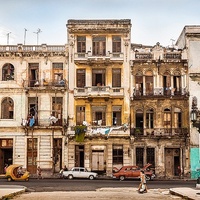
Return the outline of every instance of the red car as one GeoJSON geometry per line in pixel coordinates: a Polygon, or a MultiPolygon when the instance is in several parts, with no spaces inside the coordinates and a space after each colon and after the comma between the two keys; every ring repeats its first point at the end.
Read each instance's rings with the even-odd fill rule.
{"type": "Polygon", "coordinates": [[[153,171],[148,168],[152,165],[150,164],[148,164],[143,167],[144,168],[140,168],[137,166],[124,166],[120,169],[117,171],[113,173],[113,178],[120,179],[118,180],[131,179],[139,179],[140,177],[140,170],[144,170],[146,178],[146,180],[151,180],[155,178],[155,175],[153,171]]]}

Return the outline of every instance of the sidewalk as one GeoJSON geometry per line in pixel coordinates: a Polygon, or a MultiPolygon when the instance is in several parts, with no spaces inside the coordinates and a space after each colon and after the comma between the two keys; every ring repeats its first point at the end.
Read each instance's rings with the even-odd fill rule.
{"type": "Polygon", "coordinates": [[[23,193],[26,191],[26,187],[22,186],[14,185],[1,185],[0,188],[0,200],[9,199],[16,195],[23,193]]]}
{"type": "MultiPolygon", "coordinates": [[[[169,191],[169,193],[177,196],[184,197],[185,199],[192,200],[200,200],[200,190],[183,187],[185,188],[171,188],[169,191]]],[[[1,185],[0,190],[0,200],[4,200],[10,198],[11,198],[14,196],[25,192],[27,188],[22,186],[12,185],[1,185]]],[[[107,188],[103,188],[101,189],[96,191],[96,193],[97,193],[102,190],[108,190],[111,192],[115,191],[116,189],[120,191],[121,191],[125,192],[123,193],[130,192],[130,188],[113,188],[105,189],[107,188]]],[[[150,189],[149,192],[154,191],[150,189]]],[[[132,187],[131,190],[133,190],[132,187]]]]}

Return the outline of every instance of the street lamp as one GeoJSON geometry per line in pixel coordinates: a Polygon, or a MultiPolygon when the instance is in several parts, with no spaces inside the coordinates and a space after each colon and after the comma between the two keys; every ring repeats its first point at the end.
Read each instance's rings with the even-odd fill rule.
{"type": "Polygon", "coordinates": [[[195,97],[193,97],[192,102],[192,106],[191,113],[190,115],[193,126],[194,127],[198,128],[198,132],[200,133],[200,129],[199,131],[200,125],[200,112],[197,107],[197,98],[195,97]]]}

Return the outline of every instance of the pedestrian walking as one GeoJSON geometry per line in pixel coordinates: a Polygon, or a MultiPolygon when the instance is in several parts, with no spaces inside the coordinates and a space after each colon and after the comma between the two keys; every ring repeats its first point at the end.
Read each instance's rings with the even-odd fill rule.
{"type": "Polygon", "coordinates": [[[43,179],[42,175],[42,171],[39,165],[37,168],[37,176],[38,180],[41,179],[43,179]]]}
{"type": "Polygon", "coordinates": [[[147,190],[146,179],[145,174],[143,170],[141,170],[140,173],[140,184],[138,190],[139,193],[143,193],[147,192],[147,190]]]}

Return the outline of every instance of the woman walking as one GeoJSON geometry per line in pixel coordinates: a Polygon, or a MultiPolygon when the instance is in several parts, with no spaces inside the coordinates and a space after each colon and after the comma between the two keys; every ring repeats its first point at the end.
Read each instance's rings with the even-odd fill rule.
{"type": "Polygon", "coordinates": [[[139,193],[146,193],[147,191],[146,179],[145,174],[143,170],[141,170],[140,173],[140,184],[138,190],[139,193]]]}

